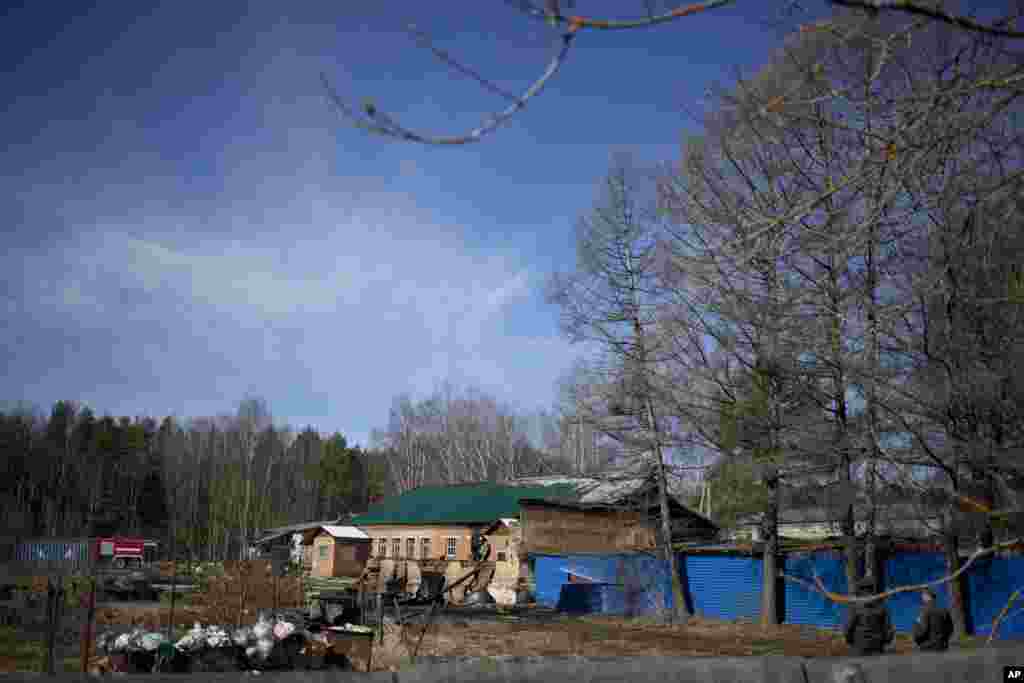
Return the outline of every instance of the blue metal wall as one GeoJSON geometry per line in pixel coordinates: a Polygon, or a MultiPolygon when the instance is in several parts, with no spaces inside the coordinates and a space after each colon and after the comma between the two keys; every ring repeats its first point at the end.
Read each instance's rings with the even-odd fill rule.
{"type": "MultiPolygon", "coordinates": [[[[976,562],[967,573],[967,583],[969,615],[976,635],[987,637],[991,631],[992,623],[1004,607],[1013,591],[1024,588],[1024,556],[1002,556],[976,562]]],[[[1024,601],[1018,600],[1005,617],[999,628],[998,639],[1024,639],[1024,601]]]]}
{"type": "Polygon", "coordinates": [[[627,604],[625,586],[603,583],[573,583],[562,585],[556,609],[567,613],[586,614],[594,613],[616,615],[627,615],[627,604]]]}
{"type": "Polygon", "coordinates": [[[87,571],[90,565],[89,546],[88,541],[62,541],[58,542],[39,541],[18,544],[15,556],[17,561],[28,563],[59,563],[68,567],[70,571],[87,571]]]}
{"type": "MultiPolygon", "coordinates": [[[[884,565],[883,589],[890,589],[896,587],[924,583],[939,579],[946,575],[944,558],[941,553],[927,552],[897,553],[887,558],[884,565]]],[[[896,630],[902,632],[910,632],[921,610],[921,597],[918,591],[894,595],[885,602],[896,630]]],[[[938,604],[948,608],[948,590],[943,586],[935,586],[935,590],[938,604]]]]}
{"type": "MultiPolygon", "coordinates": [[[[570,611],[616,614],[642,614],[674,604],[666,563],[648,555],[590,555],[556,556],[536,555],[534,568],[538,603],[551,607],[562,607],[570,611]],[[563,594],[570,573],[598,584],[587,587],[572,586],[563,594]]],[[[684,555],[680,557],[688,599],[694,609],[701,616],[729,620],[759,618],[763,576],[761,558],[726,555],[684,555]]],[[[976,635],[987,636],[993,621],[1013,591],[1024,587],[1024,556],[996,557],[976,563],[967,573],[966,588],[969,625],[976,635]]],[[[782,598],[786,622],[839,630],[846,619],[846,609],[807,587],[786,581],[782,598]]],[[[946,575],[943,554],[931,552],[906,552],[887,557],[884,567],[883,589],[932,581],[946,575]]],[[[788,554],[784,565],[785,573],[813,582],[816,575],[831,592],[847,593],[843,556],[837,552],[788,554]]],[[[919,592],[897,594],[885,602],[897,631],[909,632],[920,611],[921,601],[919,592]]],[[[1024,599],[1007,614],[999,631],[999,639],[1024,638],[1024,599]]],[[[948,606],[948,591],[943,585],[935,588],[939,605],[948,606]]]]}
{"type": "Polygon", "coordinates": [[[762,559],[728,555],[686,555],[685,562],[688,590],[694,611],[701,616],[722,619],[757,619],[760,614],[761,589],[763,581],[762,559]]]}
{"type": "Polygon", "coordinates": [[[604,589],[572,589],[572,595],[564,600],[576,601],[570,604],[601,605],[600,610],[613,609],[634,614],[648,613],[664,606],[672,607],[673,602],[668,571],[663,562],[649,555],[608,554],[604,555],[571,555],[567,556],[533,555],[537,602],[545,606],[557,607],[562,594],[562,587],[569,584],[569,575],[573,574],[597,584],[619,586],[618,590],[604,589]]]}
{"type": "MultiPolygon", "coordinates": [[[[830,601],[818,592],[799,584],[787,580],[784,585],[782,598],[785,610],[785,623],[817,626],[823,628],[838,629],[842,627],[846,616],[846,608],[830,601]]],[[[786,574],[812,583],[817,576],[829,591],[845,593],[847,586],[843,559],[840,553],[793,553],[785,557],[784,569],[786,574]]]]}

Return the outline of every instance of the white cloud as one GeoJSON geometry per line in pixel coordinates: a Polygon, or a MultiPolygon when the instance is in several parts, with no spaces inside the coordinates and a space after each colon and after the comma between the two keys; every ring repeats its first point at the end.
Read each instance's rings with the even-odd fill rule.
{"type": "Polygon", "coordinates": [[[213,396],[222,397],[224,411],[246,391],[257,391],[273,402],[294,394],[302,415],[315,415],[308,402],[320,402],[331,428],[350,426],[365,437],[373,426],[383,424],[392,396],[404,392],[425,395],[444,379],[483,387],[505,399],[530,407],[550,403],[554,379],[569,363],[569,347],[559,338],[508,336],[507,316],[516,306],[528,305],[537,276],[514,254],[463,247],[452,231],[402,200],[388,199],[389,207],[343,210],[327,196],[293,237],[258,233],[248,242],[222,236],[189,243],[183,233],[166,227],[189,221],[187,216],[173,216],[142,222],[145,230],[134,233],[109,223],[37,256],[35,268],[56,270],[52,281],[26,282],[29,291],[45,299],[65,328],[116,330],[117,347],[104,349],[110,358],[68,357],[69,368],[55,368],[45,383],[61,397],[71,377],[83,371],[71,367],[84,361],[95,364],[98,377],[105,362],[118,363],[131,384],[103,391],[122,405],[139,404],[127,412],[179,410],[191,416],[213,396]]]}

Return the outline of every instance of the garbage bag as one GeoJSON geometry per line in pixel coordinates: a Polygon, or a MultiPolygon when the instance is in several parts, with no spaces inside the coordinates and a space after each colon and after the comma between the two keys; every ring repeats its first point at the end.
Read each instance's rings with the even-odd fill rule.
{"type": "Polygon", "coordinates": [[[261,616],[260,617],[252,628],[254,636],[258,640],[269,636],[272,630],[271,624],[261,616]]]}
{"type": "Polygon", "coordinates": [[[162,634],[154,632],[149,632],[141,635],[139,640],[140,642],[141,649],[148,652],[155,652],[160,646],[166,642],[166,637],[162,634]]]}
{"type": "Polygon", "coordinates": [[[296,628],[294,624],[286,621],[278,621],[273,628],[273,634],[275,639],[283,641],[295,632],[296,628]]]}

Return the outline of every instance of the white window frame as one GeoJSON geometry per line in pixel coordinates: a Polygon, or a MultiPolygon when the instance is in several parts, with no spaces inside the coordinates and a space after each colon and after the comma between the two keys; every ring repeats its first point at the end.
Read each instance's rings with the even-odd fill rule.
{"type": "Polygon", "coordinates": [[[401,538],[393,538],[391,544],[393,559],[400,559],[401,555],[402,545],[401,538]]]}
{"type": "Polygon", "coordinates": [[[378,538],[378,545],[377,552],[379,558],[383,559],[387,557],[387,548],[388,546],[386,538],[378,538]]]}
{"type": "Polygon", "coordinates": [[[432,539],[428,537],[420,539],[420,558],[425,560],[433,558],[430,557],[432,550],[432,539]]]}
{"type": "Polygon", "coordinates": [[[453,560],[457,558],[458,544],[458,537],[454,536],[446,536],[445,555],[446,559],[453,560]]]}
{"type": "Polygon", "coordinates": [[[406,559],[415,559],[416,555],[416,539],[413,537],[409,537],[405,539],[406,559]]]}

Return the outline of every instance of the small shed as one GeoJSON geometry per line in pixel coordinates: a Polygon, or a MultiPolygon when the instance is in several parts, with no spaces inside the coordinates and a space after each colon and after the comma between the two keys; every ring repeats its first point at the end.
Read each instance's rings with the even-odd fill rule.
{"type": "Polygon", "coordinates": [[[323,525],[306,531],[303,535],[303,544],[312,548],[312,576],[321,578],[342,577],[358,577],[362,574],[370,555],[371,538],[361,530],[353,526],[323,525]]]}

